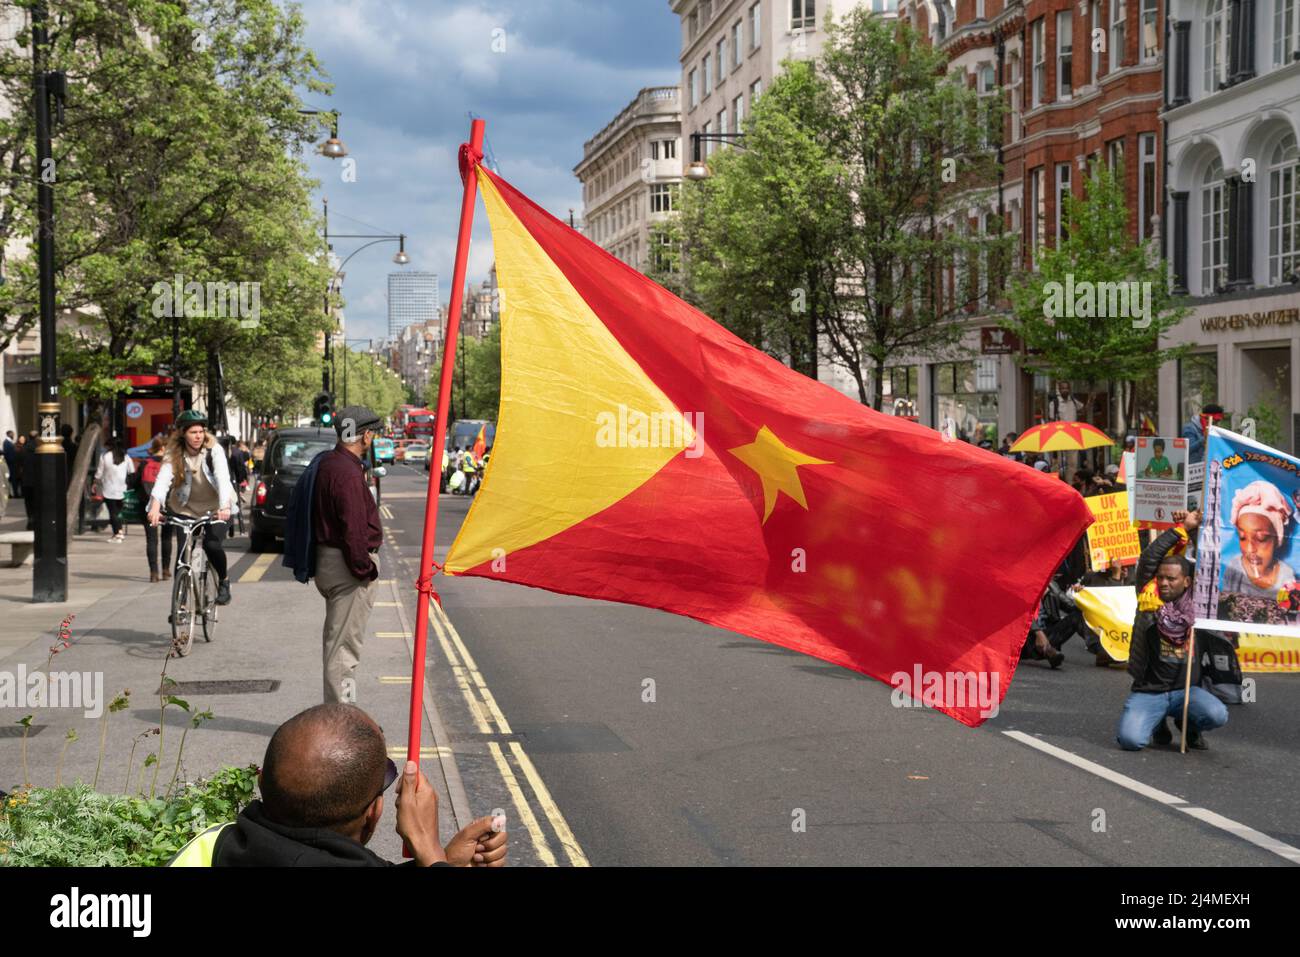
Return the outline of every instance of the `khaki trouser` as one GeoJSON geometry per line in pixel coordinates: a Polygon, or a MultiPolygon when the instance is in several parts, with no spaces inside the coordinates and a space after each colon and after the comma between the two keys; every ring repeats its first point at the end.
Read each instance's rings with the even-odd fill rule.
{"type": "MultiPolygon", "coordinates": [[[[341,550],[327,546],[317,546],[317,567],[314,581],[318,590],[326,600],[326,614],[323,633],[324,703],[354,702],[356,698],[355,672],[359,663],[365,631],[375,598],[376,581],[360,581],[352,575],[341,550]]],[[[376,553],[373,557],[378,568],[378,557],[376,553]]]]}

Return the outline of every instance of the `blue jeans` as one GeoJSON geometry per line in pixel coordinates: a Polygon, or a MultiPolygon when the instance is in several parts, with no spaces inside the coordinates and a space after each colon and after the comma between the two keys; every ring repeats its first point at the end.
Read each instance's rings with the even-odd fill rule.
{"type": "MultiPolygon", "coordinates": [[[[1168,716],[1181,717],[1184,691],[1180,690],[1163,693],[1132,692],[1126,700],[1117,731],[1117,741],[1124,750],[1140,750],[1149,744],[1153,732],[1168,716]]],[[[1189,722],[1192,728],[1202,732],[1222,727],[1228,720],[1227,707],[1218,699],[1201,687],[1192,687],[1188,711],[1189,722]]]]}

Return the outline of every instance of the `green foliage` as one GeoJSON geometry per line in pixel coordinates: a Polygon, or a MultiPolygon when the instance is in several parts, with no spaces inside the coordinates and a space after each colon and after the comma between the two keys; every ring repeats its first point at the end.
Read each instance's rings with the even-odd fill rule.
{"type": "MultiPolygon", "coordinates": [[[[453,379],[450,412],[451,419],[461,418],[497,420],[500,403],[501,379],[501,344],[499,323],[494,323],[482,339],[464,338],[457,349],[455,374],[453,379]]],[[[438,397],[438,382],[436,376],[431,379],[423,399],[428,408],[436,408],[438,397]]]]}
{"type": "Polygon", "coordinates": [[[1001,259],[1013,239],[939,228],[944,221],[965,221],[967,208],[985,203],[996,181],[996,157],[983,138],[1000,117],[995,97],[985,101],[956,74],[945,74],[946,57],[907,23],[881,18],[858,6],[829,26],[819,62],[788,62],[754,108],[745,126],[744,150],[723,150],[711,163],[712,177],[683,186],[681,208],[682,261],[671,276],[697,305],[741,337],[811,374],[819,352],[853,376],[862,402],[881,407],[883,367],[899,354],[920,353],[938,357],[955,350],[965,329],[959,321],[975,298],[969,281],[954,295],[937,295],[940,274],[958,264],[1001,259]]]}
{"type": "MultiPolygon", "coordinates": [[[[344,405],[364,405],[385,418],[392,415],[406,400],[405,388],[400,377],[385,365],[382,359],[367,352],[348,349],[340,349],[335,352],[336,365],[334,375],[335,391],[340,409],[344,405]]],[[[311,365],[319,378],[319,363],[311,365]]]]}
{"type": "Polygon", "coordinates": [[[1023,340],[1028,354],[1016,358],[1028,370],[1072,381],[1126,380],[1135,382],[1152,378],[1163,364],[1184,355],[1191,346],[1162,348],[1159,340],[1187,314],[1187,309],[1175,306],[1168,288],[1166,263],[1159,259],[1150,241],[1133,242],[1121,179],[1103,163],[1093,163],[1085,198],[1067,197],[1065,213],[1069,228],[1054,248],[1039,248],[1037,273],[1023,272],[1014,278],[1009,290],[1013,314],[1002,324],[1023,340]],[[1080,283],[1149,283],[1149,316],[1044,315],[1061,311],[1053,302],[1052,282],[1064,287],[1070,280],[1077,289],[1080,283]]]}
{"type": "Polygon", "coordinates": [[[255,794],[257,767],[225,768],[210,777],[185,786],[172,797],[152,799],[97,793],[82,783],[53,789],[37,788],[11,795],[0,808],[0,866],[159,866],[166,863],[193,837],[211,825],[233,820],[255,794]]]}
{"type": "MultiPolygon", "coordinates": [[[[68,394],[78,398],[106,398],[122,388],[113,376],[169,365],[173,320],[160,303],[159,282],[257,283],[260,311],[256,324],[245,324],[208,302],[178,318],[182,375],[202,373],[212,352],[227,358],[229,391],[243,407],[261,414],[291,405],[310,385],[285,374],[312,348],[325,321],[320,299],[330,273],[310,202],[311,183],[299,153],[320,134],[320,119],[299,115],[300,94],[327,92],[314,56],[304,45],[301,13],[268,0],[197,0],[193,2],[61,0],[52,11],[49,68],[67,72],[68,93],[64,122],[54,129],[57,307],[80,311],[79,328],[60,333],[60,374],[68,394]]],[[[36,177],[31,110],[24,108],[0,119],[0,158],[14,188],[0,197],[0,251],[32,237],[36,177]]],[[[0,294],[0,347],[36,320],[36,257],[26,250],[0,263],[7,279],[0,294]]],[[[25,28],[0,53],[0,87],[10,103],[30,103],[30,34],[25,28]]]]}
{"type": "Polygon", "coordinates": [[[1275,404],[1262,400],[1249,407],[1242,418],[1253,418],[1255,422],[1255,436],[1256,440],[1266,445],[1276,448],[1281,446],[1284,436],[1281,414],[1275,404]]]}

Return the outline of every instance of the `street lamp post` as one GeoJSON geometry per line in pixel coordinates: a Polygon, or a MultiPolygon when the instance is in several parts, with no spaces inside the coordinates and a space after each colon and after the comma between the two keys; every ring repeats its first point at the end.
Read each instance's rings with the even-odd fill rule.
{"type": "Polygon", "coordinates": [[[745,134],[741,133],[709,133],[695,132],[690,135],[693,160],[686,174],[688,178],[696,180],[707,179],[711,174],[702,157],[701,142],[715,142],[727,144],[742,145],[745,134]]]}
{"type": "Polygon", "coordinates": [[[347,347],[349,343],[359,343],[364,342],[368,344],[368,352],[373,354],[373,339],[354,338],[350,339],[346,338],[342,340],[344,348],[344,373],[343,396],[343,407],[348,405],[348,374],[349,365],[347,357],[347,347]]]}
{"type": "Polygon", "coordinates": [[[346,257],[332,275],[324,297],[325,314],[328,328],[325,334],[324,352],[323,391],[332,394],[331,377],[333,325],[330,315],[330,298],[335,288],[336,281],[341,289],[343,271],[350,259],[363,250],[379,243],[395,241],[399,241],[399,249],[392,259],[396,265],[407,265],[410,261],[410,257],[405,251],[405,234],[334,234],[332,238],[328,230],[328,200],[323,198],[324,216],[324,235],[327,253],[332,250],[330,239],[367,239],[371,240],[356,249],[346,257]]]}
{"type": "Polygon", "coordinates": [[[59,440],[60,426],[57,366],[55,297],[53,177],[46,174],[53,169],[50,108],[54,99],[61,117],[65,80],[64,73],[45,71],[48,55],[47,14],[45,2],[39,2],[31,8],[36,136],[38,223],[37,234],[41,336],[41,400],[38,407],[39,435],[36,457],[37,508],[35,526],[33,584],[33,602],[63,602],[67,600],[67,556],[65,492],[67,484],[67,459],[59,440]]]}

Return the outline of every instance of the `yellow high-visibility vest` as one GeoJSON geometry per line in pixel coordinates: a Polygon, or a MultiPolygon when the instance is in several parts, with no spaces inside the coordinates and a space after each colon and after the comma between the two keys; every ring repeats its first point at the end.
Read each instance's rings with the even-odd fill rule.
{"type": "Polygon", "coordinates": [[[189,841],[166,866],[171,867],[211,867],[216,842],[221,832],[234,822],[225,822],[208,828],[189,841]]]}

